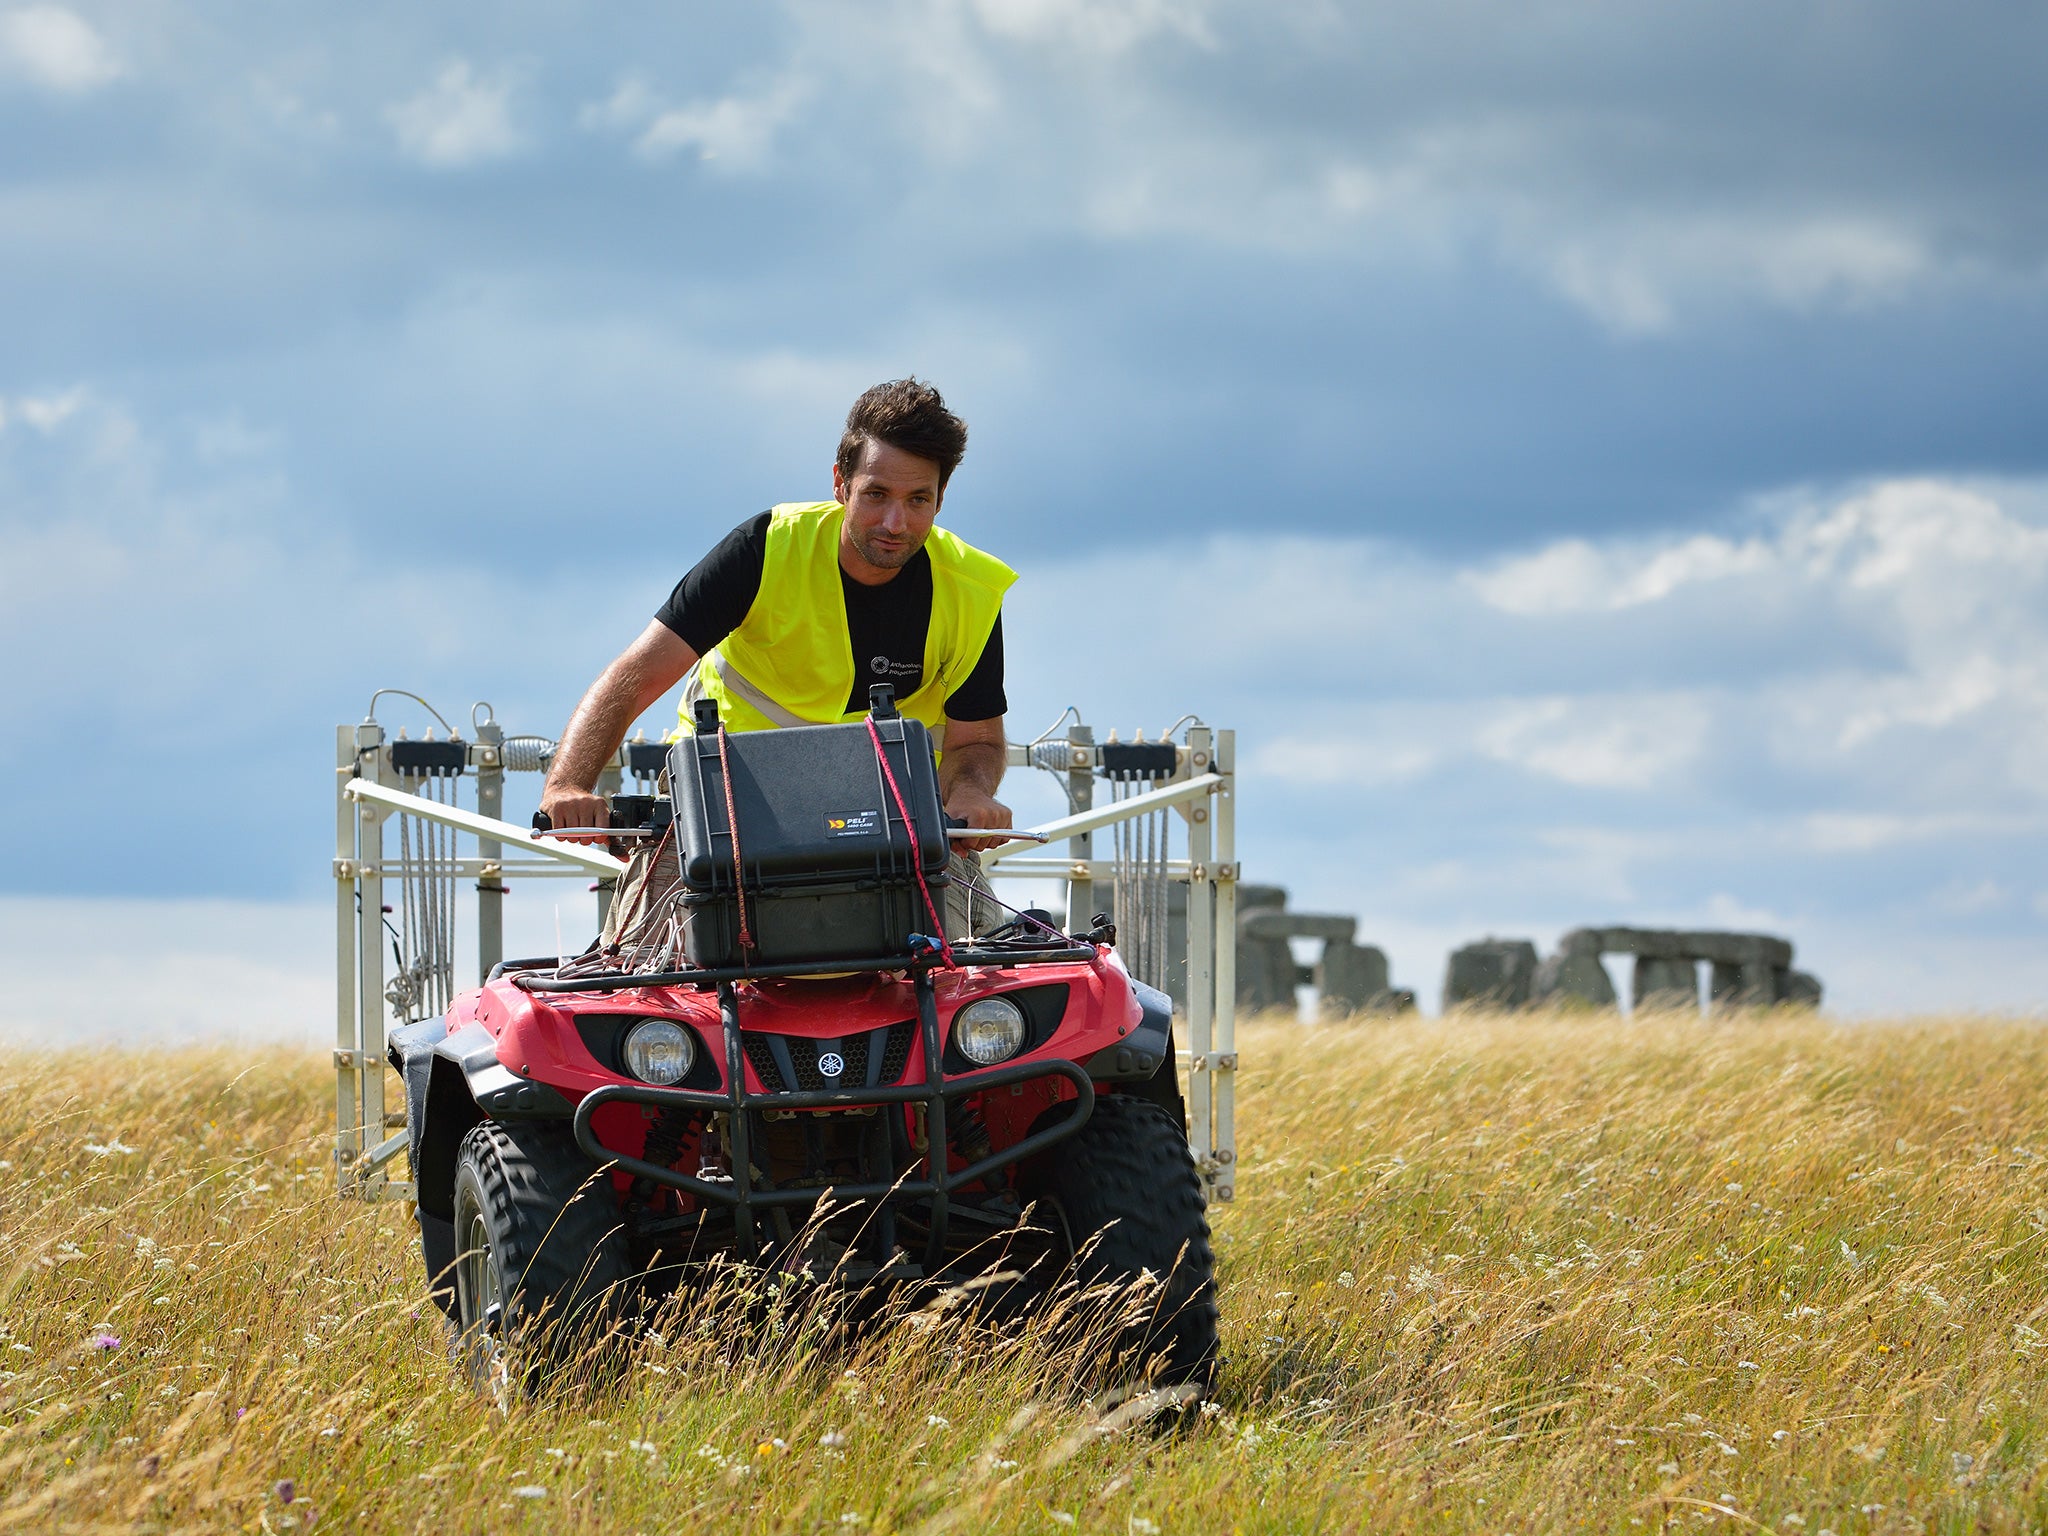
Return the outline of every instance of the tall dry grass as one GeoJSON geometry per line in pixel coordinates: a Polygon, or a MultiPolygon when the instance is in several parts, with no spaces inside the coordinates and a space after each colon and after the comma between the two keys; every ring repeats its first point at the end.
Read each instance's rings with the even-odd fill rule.
{"type": "Polygon", "coordinates": [[[1216,1213],[1226,1356],[1216,1400],[1173,1433],[1070,1391],[1074,1363],[1031,1338],[998,1342],[955,1322],[913,1318],[831,1348],[796,1314],[747,1323],[732,1307],[698,1306],[636,1348],[621,1379],[499,1413],[470,1394],[449,1363],[399,1208],[336,1202],[325,1156],[329,1083],[316,1060],[245,1061],[215,1053],[5,1059],[0,1082],[0,1529],[412,1530],[1638,1530],[1722,1525],[1798,1531],[2039,1529],[2047,1518],[2048,1330],[2048,1031],[2022,1024],[1952,1019],[1849,1028],[1801,1018],[1727,1024],[1558,1018],[1244,1030],[1241,1199],[1216,1213]]]}

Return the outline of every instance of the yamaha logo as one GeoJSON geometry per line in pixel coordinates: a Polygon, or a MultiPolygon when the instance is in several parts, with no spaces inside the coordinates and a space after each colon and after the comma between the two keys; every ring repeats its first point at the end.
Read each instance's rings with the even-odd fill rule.
{"type": "Polygon", "coordinates": [[[844,1073],[845,1063],[840,1053],[827,1051],[818,1058],[818,1070],[823,1076],[836,1078],[844,1073]]]}

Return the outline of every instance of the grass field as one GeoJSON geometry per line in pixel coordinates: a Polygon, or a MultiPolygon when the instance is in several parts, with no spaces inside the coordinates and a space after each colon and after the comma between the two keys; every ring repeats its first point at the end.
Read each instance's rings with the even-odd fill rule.
{"type": "Polygon", "coordinates": [[[0,1530],[747,1531],[1687,1530],[1711,1526],[1818,1532],[2042,1529],[2048,1511],[2048,1029],[1968,1019],[1841,1027],[1812,1019],[1623,1022],[1612,1017],[1244,1029],[1240,1200],[1216,1212],[1226,1358],[1216,1399],[1176,1433],[1089,1404],[1067,1388],[1072,1364],[1033,1340],[1003,1341],[917,1318],[828,1353],[803,1328],[742,1330],[716,1309],[678,1318],[639,1348],[623,1380],[501,1414],[475,1400],[451,1369],[401,1209],[336,1201],[323,1137],[332,1081],[313,1058],[248,1063],[209,1052],[0,1059],[0,1530]]]}

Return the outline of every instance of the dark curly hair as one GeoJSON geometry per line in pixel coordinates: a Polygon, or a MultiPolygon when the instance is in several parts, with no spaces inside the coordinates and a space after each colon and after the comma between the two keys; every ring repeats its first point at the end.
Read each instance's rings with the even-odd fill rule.
{"type": "Polygon", "coordinates": [[[860,467],[868,441],[876,441],[939,464],[941,494],[965,452],[968,425],[947,408],[939,390],[912,377],[889,381],[869,388],[858,397],[849,412],[835,461],[842,476],[849,480],[860,467]]]}

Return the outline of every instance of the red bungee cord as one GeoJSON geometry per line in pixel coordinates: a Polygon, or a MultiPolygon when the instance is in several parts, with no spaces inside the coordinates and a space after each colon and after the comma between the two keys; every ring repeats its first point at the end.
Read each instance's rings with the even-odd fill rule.
{"type": "Polygon", "coordinates": [[[913,860],[913,869],[920,892],[931,920],[945,966],[949,969],[959,969],[944,931],[944,921],[931,895],[922,871],[921,850],[913,819],[874,721],[871,715],[866,723],[886,780],[908,834],[913,860]]]}
{"type": "Polygon", "coordinates": [[[739,829],[733,790],[728,749],[728,732],[722,721],[717,732],[722,781],[732,849],[739,922],[738,942],[743,953],[752,951],[755,947],[749,923],[739,829]]]}

